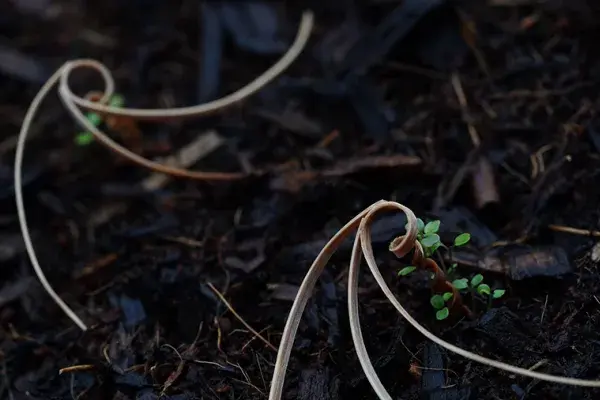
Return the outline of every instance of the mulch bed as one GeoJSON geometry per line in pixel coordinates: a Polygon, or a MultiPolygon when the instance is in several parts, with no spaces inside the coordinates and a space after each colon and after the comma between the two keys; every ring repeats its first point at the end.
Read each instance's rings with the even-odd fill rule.
{"type": "MultiPolygon", "coordinates": [[[[379,199],[395,200],[412,208],[421,219],[440,219],[442,240],[470,231],[473,242],[453,255],[463,276],[483,274],[487,283],[508,291],[490,306],[474,304],[474,318],[437,321],[428,299],[432,295],[424,273],[398,278],[397,272],[408,264],[386,252],[387,243],[405,229],[402,215],[384,216],[374,229],[374,244],[384,275],[408,310],[433,332],[466,349],[536,371],[590,379],[600,376],[600,280],[597,272],[599,215],[600,130],[596,116],[600,100],[599,5],[592,1],[428,1],[284,2],[106,1],[98,2],[17,0],[0,4],[0,180],[0,282],[0,397],[10,399],[266,399],[277,353],[242,325],[209,286],[221,293],[244,320],[277,348],[295,293],[314,257],[328,238],[357,213],[379,199]],[[111,68],[127,106],[139,108],[184,106],[210,101],[239,89],[277,61],[293,41],[304,6],[315,13],[315,27],[305,52],[277,80],[240,105],[213,116],[171,124],[139,123],[139,133],[111,136],[148,158],[168,157],[201,135],[216,134],[223,143],[196,161],[194,170],[265,173],[234,182],[206,182],[172,178],[152,192],[139,186],[152,172],[131,164],[95,142],[80,146],[73,140],[80,130],[54,95],[47,99],[28,142],[24,167],[24,191],[28,220],[40,262],[59,294],[92,328],[82,334],[50,299],[35,278],[23,245],[14,203],[13,160],[16,134],[32,97],[53,71],[70,58],[97,58],[111,68]]],[[[529,380],[468,361],[427,342],[388,305],[367,269],[362,268],[360,311],[367,347],[383,383],[395,399],[594,399],[600,392],[529,380]]],[[[347,320],[346,275],[351,245],[349,240],[324,273],[303,317],[288,370],[284,399],[371,399],[375,396],[355,356],[347,320]]],[[[94,74],[80,74],[72,82],[79,94],[102,88],[94,74]]]]}

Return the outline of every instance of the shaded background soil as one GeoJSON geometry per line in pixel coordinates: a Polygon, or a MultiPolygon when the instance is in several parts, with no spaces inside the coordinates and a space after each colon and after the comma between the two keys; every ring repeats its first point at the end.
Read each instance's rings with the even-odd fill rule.
{"type": "MultiPolygon", "coordinates": [[[[402,202],[424,219],[441,218],[443,240],[468,230],[473,236],[472,244],[455,255],[462,277],[481,272],[490,286],[507,288],[507,294],[490,307],[474,302],[475,318],[436,322],[429,301],[430,291],[423,273],[397,278],[397,271],[407,264],[386,254],[387,243],[404,229],[402,216],[385,216],[375,228],[375,242],[384,274],[408,309],[432,331],[465,348],[527,368],[574,377],[593,378],[600,374],[599,296],[595,229],[599,229],[600,134],[596,114],[599,105],[600,69],[597,41],[600,7],[593,1],[496,0],[463,2],[437,0],[308,2],[84,1],[14,0],[0,3],[0,263],[0,337],[1,397],[12,399],[265,399],[276,354],[243,326],[208,287],[211,282],[250,325],[277,346],[295,292],[311,262],[329,236],[362,209],[381,198],[402,202]],[[99,58],[114,71],[118,89],[130,107],[163,107],[187,105],[212,100],[240,88],[275,62],[292,43],[304,7],[314,11],[316,24],[307,49],[281,77],[243,104],[219,115],[176,124],[139,124],[140,131],[112,133],[116,139],[149,158],[166,157],[203,135],[216,135],[221,144],[198,159],[193,168],[214,171],[267,171],[265,176],[229,183],[172,179],[152,192],[139,185],[151,173],[126,162],[94,142],[82,147],[73,141],[80,128],[67,116],[57,96],[50,97],[36,123],[26,152],[24,190],[29,222],[40,260],[60,295],[94,328],[82,335],[51,301],[35,279],[23,246],[13,201],[12,166],[16,135],[30,100],[49,75],[69,58],[99,58]]],[[[593,399],[599,392],[524,379],[467,361],[429,344],[395,313],[366,271],[362,271],[360,311],[368,349],[385,386],[396,399],[593,399]]],[[[333,258],[304,314],[287,375],[285,399],[371,399],[375,397],[356,359],[347,322],[345,281],[348,256],[345,251],[333,258]]],[[[81,94],[101,88],[96,76],[81,73],[72,82],[81,94]]]]}

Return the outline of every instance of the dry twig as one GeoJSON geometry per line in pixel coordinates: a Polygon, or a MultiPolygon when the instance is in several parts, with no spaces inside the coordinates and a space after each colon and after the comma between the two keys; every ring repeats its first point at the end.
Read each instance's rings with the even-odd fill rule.
{"type": "Polygon", "coordinates": [[[275,351],[278,349],[266,339],[257,331],[252,328],[235,310],[231,305],[219,291],[209,282],[207,284],[212,291],[216,294],[234,316],[251,332],[258,338],[262,341],[270,348],[275,351]]]}

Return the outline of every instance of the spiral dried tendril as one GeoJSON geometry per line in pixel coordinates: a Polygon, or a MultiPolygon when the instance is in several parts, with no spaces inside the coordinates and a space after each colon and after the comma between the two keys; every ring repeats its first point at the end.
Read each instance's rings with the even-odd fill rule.
{"type": "Polygon", "coordinates": [[[371,240],[371,226],[376,216],[385,211],[402,211],[408,219],[407,232],[393,241],[389,249],[398,257],[403,257],[415,248],[418,262],[423,262],[422,247],[419,251],[417,236],[417,219],[413,212],[407,207],[399,203],[381,200],[375,203],[360,213],[336,233],[324,247],[314,261],[300,286],[284,328],[274,369],[269,396],[269,400],[280,400],[282,397],[285,375],[293,344],[303,312],[319,277],[330,259],[344,240],[356,231],[349,268],[348,283],[348,299],[349,319],[353,341],[359,361],[368,380],[379,399],[388,400],[393,399],[382,384],[372,364],[365,346],[359,319],[358,296],[358,280],[360,264],[364,257],[373,276],[387,298],[404,318],[411,325],[428,339],[450,351],[476,362],[512,373],[532,378],[555,383],[587,387],[600,387],[600,380],[588,380],[541,373],[484,357],[461,348],[443,340],[429,331],[412,317],[400,303],[386,283],[376,263],[371,240]]]}
{"type": "Polygon", "coordinates": [[[309,11],[304,11],[295,40],[288,51],[271,67],[249,84],[235,92],[224,97],[201,105],[167,109],[140,109],[112,107],[105,105],[114,93],[115,85],[110,71],[98,61],[89,59],[69,61],[57,70],[42,87],[33,100],[24,118],[18,138],[14,166],[15,196],[19,221],[27,252],[35,272],[43,287],[71,320],[83,330],[87,330],[87,326],[64,302],[53,289],[47,280],[39,264],[30,236],[23,203],[22,184],[22,167],[25,145],[33,120],[42,102],[53,87],[57,84],[59,96],[68,111],[85,130],[91,133],[97,141],[109,149],[134,163],[153,171],[179,177],[202,180],[221,181],[236,180],[247,176],[243,173],[231,173],[192,171],[162,164],[145,158],[120,145],[92,124],[83,114],[82,109],[95,112],[104,117],[122,117],[148,121],[164,122],[197,117],[219,112],[246,99],[257,92],[287,69],[303,50],[309,38],[313,25],[313,14],[309,11]],[[72,92],[69,86],[69,77],[73,71],[80,68],[93,70],[99,73],[104,82],[104,91],[97,101],[80,97],[72,92]]]}
{"type": "MultiPolygon", "coordinates": [[[[33,120],[42,102],[54,85],[59,84],[59,95],[66,108],[82,127],[93,134],[97,141],[134,163],[154,171],[180,177],[203,180],[233,180],[245,177],[244,173],[227,173],[192,171],[168,166],[146,159],[121,146],[90,123],[80,109],[92,111],[104,116],[125,117],[139,120],[163,122],[178,120],[206,115],[221,111],[242,101],[259,90],[275,78],[293,62],[304,48],[313,26],[313,14],[307,10],[303,15],[296,39],[286,54],[275,64],[252,82],[236,92],[217,100],[196,106],[168,109],[134,109],[110,107],[105,104],[114,92],[114,80],[106,67],[97,61],[86,59],[67,62],[45,83],[33,100],[24,119],[18,138],[15,160],[15,195],[19,220],[26,248],[37,276],[45,289],[71,320],[83,330],[88,328],[53,290],[42,271],[32,244],[26,220],[22,191],[22,163],[26,140],[33,120]],[[96,102],[78,96],[70,90],[68,83],[71,72],[79,68],[88,68],[97,71],[103,79],[105,85],[103,96],[96,102]]],[[[423,258],[423,253],[417,241],[416,217],[410,209],[398,203],[381,200],[366,209],[349,222],[328,242],[314,261],[303,281],[288,317],[280,344],[269,395],[269,400],[281,400],[285,374],[300,319],[316,283],[327,263],[342,242],[356,230],[349,270],[348,293],[349,318],[352,336],[360,364],[378,397],[387,400],[392,399],[381,383],[368,356],[360,326],[358,304],[358,281],[360,262],[365,259],[370,270],[385,295],[403,317],[425,337],[448,350],[471,360],[515,374],[555,383],[588,387],[600,387],[600,381],[557,376],[533,371],[490,359],[460,348],[437,337],[416,321],[402,306],[388,287],[376,264],[371,242],[371,224],[376,215],[383,211],[402,211],[408,218],[408,232],[392,242],[390,249],[396,256],[403,257],[415,248],[415,264],[422,268],[429,269],[435,274],[434,285],[444,285],[441,290],[449,289],[445,277],[439,274],[439,268],[432,259],[423,258]]],[[[453,288],[454,299],[460,299],[453,288]]]]}

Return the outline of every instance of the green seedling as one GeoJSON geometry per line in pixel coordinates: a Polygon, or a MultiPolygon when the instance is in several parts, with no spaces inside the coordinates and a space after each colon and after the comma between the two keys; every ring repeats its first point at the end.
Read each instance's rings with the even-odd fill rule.
{"type": "Polygon", "coordinates": [[[481,284],[482,284],[484,278],[483,277],[481,274],[476,274],[471,280],[471,286],[473,287],[477,287],[481,284]]]}
{"type": "Polygon", "coordinates": [[[457,279],[452,282],[452,285],[458,290],[463,290],[468,288],[468,280],[465,278],[460,278],[462,279],[457,279]]]}
{"type": "Polygon", "coordinates": [[[446,319],[449,315],[449,310],[446,304],[452,297],[454,293],[447,292],[440,295],[435,295],[431,297],[430,302],[431,306],[436,310],[436,319],[440,321],[446,319]]]}
{"type": "MultiPolygon", "coordinates": [[[[426,225],[423,220],[419,218],[417,220],[417,238],[423,249],[425,257],[431,257],[441,246],[450,252],[454,248],[464,246],[470,242],[472,236],[468,233],[462,233],[456,236],[454,240],[453,245],[448,247],[442,244],[438,233],[441,225],[439,220],[430,221],[426,225]]],[[[479,274],[474,275],[471,279],[462,278],[456,274],[457,264],[453,263],[448,269],[446,273],[449,279],[456,277],[451,283],[453,287],[460,291],[465,291],[469,292],[474,296],[477,294],[488,299],[488,307],[491,307],[492,299],[500,299],[505,293],[505,289],[498,289],[492,290],[488,284],[484,283],[484,279],[483,275],[479,274]]],[[[431,297],[430,302],[436,311],[436,320],[445,320],[449,315],[449,308],[444,304],[452,297],[452,293],[450,292],[441,295],[435,295],[431,297]]],[[[406,266],[398,272],[398,276],[408,276],[418,268],[415,266],[406,266]]],[[[434,280],[435,274],[431,273],[429,278],[434,280]]]]}
{"type": "Polygon", "coordinates": [[[460,279],[453,282],[454,287],[460,290],[469,289],[472,295],[477,294],[487,299],[488,305],[488,309],[491,308],[491,304],[493,299],[499,299],[507,292],[503,289],[496,289],[492,291],[491,287],[487,284],[483,282],[485,278],[480,274],[476,274],[471,278],[470,282],[465,278],[460,279]]]}
{"type": "MultiPolygon", "coordinates": [[[[439,220],[430,221],[426,225],[422,219],[418,218],[417,221],[417,238],[423,249],[425,257],[430,257],[441,247],[448,248],[441,243],[440,237],[438,234],[441,224],[439,220]]],[[[466,233],[462,233],[455,238],[453,247],[458,247],[466,245],[470,240],[470,234],[466,233]]],[[[398,276],[406,276],[415,271],[416,267],[412,266],[408,266],[398,272],[398,276]]],[[[452,276],[455,271],[458,264],[452,264],[451,268],[448,270],[448,274],[452,276]]],[[[408,224],[404,227],[408,230],[408,224]]]]}
{"type": "Polygon", "coordinates": [[[491,288],[486,284],[482,284],[477,287],[477,291],[479,294],[489,296],[491,293],[491,288]]]}
{"type": "MultiPolygon", "coordinates": [[[[430,221],[426,225],[422,219],[418,218],[417,221],[417,239],[423,248],[424,254],[425,252],[425,257],[429,257],[434,254],[437,249],[442,245],[441,240],[438,234],[441,222],[438,220],[430,221]]],[[[408,225],[406,225],[405,229],[408,229],[408,225]]]]}
{"type": "Polygon", "coordinates": [[[406,276],[410,274],[416,270],[416,267],[414,266],[409,266],[405,267],[401,270],[398,273],[399,276],[406,276]]]}
{"type": "MultiPolygon", "coordinates": [[[[417,217],[417,240],[421,245],[425,257],[430,257],[441,247],[451,250],[452,249],[443,245],[438,233],[440,228],[441,222],[438,220],[429,221],[426,225],[423,220],[417,217]]],[[[462,233],[455,238],[453,247],[465,246],[470,240],[470,234],[466,233],[462,233]]],[[[412,266],[408,266],[401,269],[398,273],[399,276],[407,276],[416,270],[416,267],[412,266]]],[[[454,275],[457,265],[453,263],[451,267],[448,271],[448,275],[454,275]]],[[[431,279],[433,279],[435,275],[431,273],[431,279]]],[[[404,226],[408,231],[408,224],[404,226]]]]}
{"type": "Polygon", "coordinates": [[[476,274],[471,280],[471,287],[477,291],[480,295],[489,296],[495,299],[501,298],[505,293],[505,289],[495,289],[493,292],[488,284],[483,283],[484,277],[480,274],[476,274]]]}
{"type": "MultiPolygon", "coordinates": [[[[82,132],[75,136],[75,143],[80,146],[86,146],[94,141],[94,135],[90,132],[82,132]]],[[[102,122],[102,117],[98,114],[94,112],[86,112],[86,118],[93,126],[98,127],[102,122]]],[[[114,94],[110,99],[108,103],[109,107],[121,108],[124,104],[124,98],[118,94],[114,94]]]]}
{"type": "Polygon", "coordinates": [[[448,274],[454,274],[456,271],[458,265],[456,264],[458,263],[453,263],[448,269],[448,274]]]}
{"type": "Polygon", "coordinates": [[[455,238],[454,242],[454,246],[459,247],[465,245],[470,241],[471,235],[468,233],[462,233],[455,238]]]}

